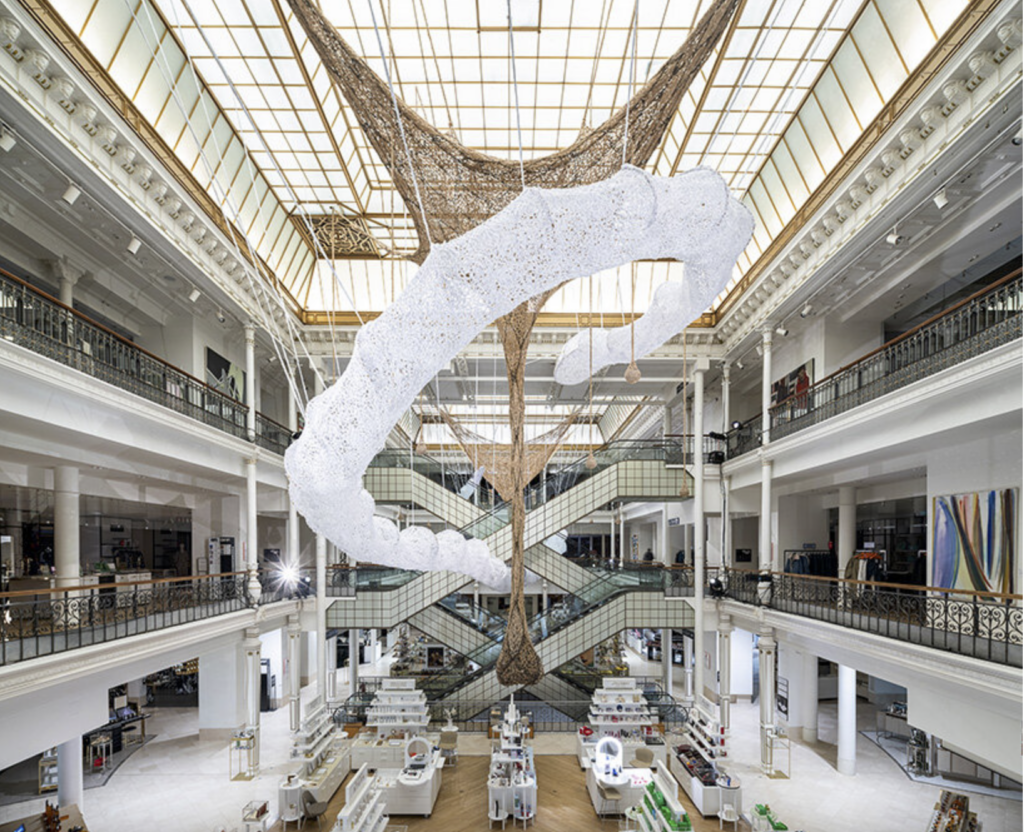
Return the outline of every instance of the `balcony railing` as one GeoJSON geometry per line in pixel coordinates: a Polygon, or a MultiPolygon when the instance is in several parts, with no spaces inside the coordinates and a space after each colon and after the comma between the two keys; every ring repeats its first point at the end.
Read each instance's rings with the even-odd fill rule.
{"type": "MultiPolygon", "coordinates": [[[[702,458],[705,464],[714,464],[719,463],[723,460],[726,449],[726,438],[719,434],[705,434],[702,443],[702,458]]],[[[673,440],[681,445],[683,464],[692,465],[694,460],[693,452],[694,446],[694,434],[665,434],[664,439],[673,440]]]]}
{"type": "MultiPolygon", "coordinates": [[[[770,413],[770,439],[776,440],[792,434],[1007,343],[1022,337],[1022,271],[1017,270],[849,365],[771,408],[770,413]]],[[[760,415],[730,432],[728,454],[732,459],[756,448],[761,442],[761,419],[760,415]]]]}
{"type": "MultiPolygon", "coordinates": [[[[254,606],[249,593],[249,572],[231,572],[209,575],[157,579],[131,583],[90,585],[47,590],[23,590],[0,593],[0,666],[107,642],[238,611],[254,606]]],[[[313,570],[299,570],[295,576],[283,576],[280,570],[272,569],[259,572],[261,588],[259,605],[314,596],[313,570]]]]}
{"type": "MultiPolygon", "coordinates": [[[[18,345],[237,437],[245,439],[247,406],[165,361],[6,271],[0,268],[0,338],[18,345]]],[[[257,413],[257,442],[266,449],[282,454],[290,439],[289,430],[257,413]]]]}
{"type": "Polygon", "coordinates": [[[765,574],[741,570],[711,569],[707,579],[720,578],[728,598],[899,640],[1016,667],[1022,667],[1022,615],[1022,596],[930,587],[913,587],[900,584],[777,573],[765,574]]]}

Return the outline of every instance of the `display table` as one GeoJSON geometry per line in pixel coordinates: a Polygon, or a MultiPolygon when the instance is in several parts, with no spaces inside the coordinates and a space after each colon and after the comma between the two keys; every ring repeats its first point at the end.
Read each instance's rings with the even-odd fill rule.
{"type": "MultiPolygon", "coordinates": [[[[360,734],[352,741],[350,749],[351,757],[351,768],[357,769],[364,764],[368,765],[370,769],[397,769],[405,767],[405,749],[407,741],[403,739],[378,739],[375,734],[360,734]]],[[[428,737],[433,744],[437,744],[433,737],[428,737]]]]}
{"type": "Polygon", "coordinates": [[[291,780],[287,779],[279,784],[278,795],[278,805],[282,824],[286,827],[287,823],[300,821],[304,813],[302,798],[303,784],[297,777],[291,780]]]}
{"type": "Polygon", "coordinates": [[[377,772],[377,781],[387,813],[391,815],[419,815],[430,817],[441,787],[444,760],[439,751],[431,751],[423,768],[382,769],[377,772]]]}
{"type": "Polygon", "coordinates": [[[628,809],[640,805],[646,790],[647,784],[653,781],[653,775],[651,769],[641,768],[627,768],[622,770],[620,774],[613,776],[603,774],[599,776],[594,767],[589,767],[586,773],[586,784],[595,812],[600,812],[602,808],[602,799],[597,785],[615,788],[622,796],[619,806],[620,811],[624,812],[628,809]]]}
{"type": "MultiPolygon", "coordinates": [[[[666,766],[668,762],[667,745],[660,736],[653,736],[638,740],[623,740],[624,757],[628,760],[632,759],[638,748],[645,747],[653,753],[655,762],[666,766]]],[[[577,755],[581,768],[585,770],[592,766],[597,744],[601,738],[597,733],[587,736],[577,732],[577,755]]]]}

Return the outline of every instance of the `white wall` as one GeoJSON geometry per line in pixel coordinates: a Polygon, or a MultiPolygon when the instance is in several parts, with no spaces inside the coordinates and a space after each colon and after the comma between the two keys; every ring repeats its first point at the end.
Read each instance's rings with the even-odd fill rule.
{"type": "Polygon", "coordinates": [[[828,514],[819,495],[795,495],[793,496],[779,496],[778,503],[777,555],[779,559],[776,569],[784,569],[783,553],[787,550],[802,550],[805,544],[811,544],[820,549],[827,548],[828,538],[828,514]]]}
{"type": "Polygon", "coordinates": [[[788,684],[788,691],[789,713],[786,719],[787,724],[791,730],[803,726],[806,720],[806,704],[802,698],[805,658],[803,654],[789,645],[779,641],[778,650],[778,670],[777,685],[779,680],[785,679],[788,684]]]}
{"type": "Polygon", "coordinates": [[[730,682],[733,696],[750,697],[753,691],[753,635],[748,631],[736,628],[732,632],[730,649],[731,657],[731,669],[730,682]]]}
{"type": "Polygon", "coordinates": [[[735,568],[751,570],[756,569],[758,564],[758,527],[759,519],[755,517],[733,518],[732,543],[732,550],[727,555],[727,563],[735,568]],[[752,560],[747,563],[734,563],[735,549],[750,549],[752,553],[752,560]]]}
{"type": "Polygon", "coordinates": [[[232,732],[245,725],[244,652],[240,645],[234,644],[225,648],[199,656],[199,709],[198,724],[201,735],[214,736],[227,739],[232,732]]]}
{"type": "MultiPolygon", "coordinates": [[[[929,559],[933,548],[934,498],[938,496],[1012,487],[1022,488],[1022,470],[1021,461],[1024,456],[1024,433],[1018,428],[980,436],[977,440],[934,449],[928,454],[927,469],[928,519],[927,538],[929,559]]],[[[1021,537],[1020,499],[1018,493],[1018,516],[1016,520],[1017,535],[1014,547],[1017,558],[1014,592],[1021,592],[1024,562],[1020,555],[1021,537]]],[[[928,580],[931,581],[931,562],[929,562],[928,580]]]]}

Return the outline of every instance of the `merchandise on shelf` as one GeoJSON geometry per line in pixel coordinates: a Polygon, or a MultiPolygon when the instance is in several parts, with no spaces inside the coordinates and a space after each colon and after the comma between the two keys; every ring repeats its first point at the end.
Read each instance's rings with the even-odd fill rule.
{"type": "Polygon", "coordinates": [[[927,828],[927,832],[979,832],[981,824],[976,815],[969,811],[969,798],[965,794],[942,790],[931,819],[927,828]]]}
{"type": "Polygon", "coordinates": [[[505,711],[500,727],[500,741],[492,751],[491,760],[488,776],[488,814],[496,818],[511,815],[514,820],[528,820],[534,818],[537,807],[537,778],[532,747],[525,745],[528,729],[528,718],[521,715],[510,697],[509,707],[505,711]]]}
{"type": "Polygon", "coordinates": [[[382,832],[387,827],[389,820],[380,786],[375,775],[369,773],[368,766],[364,764],[352,778],[346,788],[346,799],[345,804],[339,815],[332,832],[382,832]]]}
{"type": "Polygon", "coordinates": [[[377,729],[378,737],[409,738],[422,734],[426,731],[430,721],[425,694],[415,688],[415,680],[403,678],[385,678],[367,713],[367,726],[377,729]]]}
{"type": "Polygon", "coordinates": [[[767,822],[773,832],[784,832],[788,830],[788,826],[779,820],[768,804],[755,804],[754,809],[754,814],[767,820],[767,822]]]}

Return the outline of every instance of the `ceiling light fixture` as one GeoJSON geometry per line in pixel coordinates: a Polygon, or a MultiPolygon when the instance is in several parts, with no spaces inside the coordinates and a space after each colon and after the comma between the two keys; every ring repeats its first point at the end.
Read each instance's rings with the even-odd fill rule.
{"type": "Polygon", "coordinates": [[[16,144],[16,137],[5,129],[0,129],[0,149],[8,153],[16,144]]]}
{"type": "Polygon", "coordinates": [[[800,311],[800,317],[805,318],[809,317],[813,313],[813,309],[812,305],[808,301],[800,311]]]}
{"type": "Polygon", "coordinates": [[[743,370],[745,366],[742,361],[743,360],[737,360],[735,364],[736,368],[740,370],[743,370]]]}
{"type": "Polygon", "coordinates": [[[784,325],[779,325],[774,331],[779,335],[784,337],[789,335],[789,331],[784,325]]]}
{"type": "Polygon", "coordinates": [[[887,243],[893,246],[899,246],[905,241],[905,237],[899,233],[895,225],[893,230],[886,238],[887,243]]]}
{"type": "MultiPolygon", "coordinates": [[[[1024,142],[1024,138],[1022,138],[1022,129],[1018,129],[1017,133],[1012,137],[1011,142],[1014,146],[1021,146],[1024,142]]],[[[5,150],[10,149],[5,147],[4,147],[5,150]]]]}
{"type": "Polygon", "coordinates": [[[738,420],[734,420],[731,424],[731,428],[734,430],[738,430],[742,427],[742,423],[738,420]]]}
{"type": "Polygon", "coordinates": [[[195,303],[198,299],[202,293],[197,288],[193,288],[188,297],[191,302],[195,303]]]}
{"type": "Polygon", "coordinates": [[[73,206],[81,194],[80,190],[74,183],[70,183],[62,195],[61,200],[70,206],[73,206]]]}
{"type": "Polygon", "coordinates": [[[933,202],[938,209],[941,209],[947,205],[949,200],[945,188],[941,188],[933,197],[933,202]]]}
{"type": "Polygon", "coordinates": [[[222,324],[226,322],[226,315],[222,310],[218,310],[216,314],[217,320],[222,324]]]}
{"type": "Polygon", "coordinates": [[[136,255],[140,249],[142,244],[140,240],[133,234],[129,243],[127,247],[127,251],[131,254],[136,255]]]}
{"type": "Polygon", "coordinates": [[[759,344],[755,346],[755,352],[756,352],[758,356],[763,356],[763,350],[760,344],[759,344]]]}

